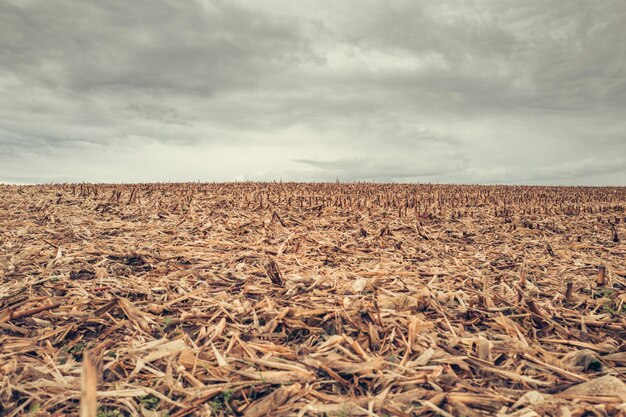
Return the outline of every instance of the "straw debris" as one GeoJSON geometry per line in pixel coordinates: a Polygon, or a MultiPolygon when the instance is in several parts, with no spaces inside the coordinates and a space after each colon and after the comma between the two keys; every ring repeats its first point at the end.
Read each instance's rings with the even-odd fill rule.
{"type": "Polygon", "coordinates": [[[73,415],[106,417],[261,416],[541,416],[626,415],[626,245],[626,188],[581,188],[425,185],[260,183],[216,184],[180,184],[0,186],[0,416],[50,416],[73,415]]]}

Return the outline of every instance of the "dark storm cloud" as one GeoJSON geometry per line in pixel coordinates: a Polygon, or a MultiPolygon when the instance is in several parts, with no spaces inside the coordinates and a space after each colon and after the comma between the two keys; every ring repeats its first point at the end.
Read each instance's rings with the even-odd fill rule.
{"type": "Polygon", "coordinates": [[[3,68],[27,73],[36,81],[46,85],[55,84],[77,93],[100,90],[118,93],[127,88],[134,90],[188,92],[205,95],[231,89],[244,89],[256,86],[261,82],[264,74],[272,74],[284,67],[284,63],[305,59],[310,52],[297,24],[289,19],[259,15],[226,1],[202,4],[194,2],[166,1],[155,2],[143,0],[130,2],[117,0],[108,2],[54,1],[5,4],[3,10],[3,42],[7,52],[1,55],[3,68]]]}
{"type": "Polygon", "coordinates": [[[0,181],[71,181],[230,180],[234,179],[355,180],[625,184],[626,108],[626,5],[623,1],[507,0],[444,1],[376,0],[335,2],[271,0],[260,2],[195,0],[76,1],[5,0],[0,7],[0,181]]]}

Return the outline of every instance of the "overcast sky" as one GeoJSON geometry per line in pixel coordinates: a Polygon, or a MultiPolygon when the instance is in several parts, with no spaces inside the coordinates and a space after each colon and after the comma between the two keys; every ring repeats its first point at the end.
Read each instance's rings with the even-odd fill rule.
{"type": "Polygon", "coordinates": [[[553,184],[626,185],[626,0],[533,0],[422,1],[410,0],[188,0],[0,0],[0,181],[16,183],[80,181],[115,182],[158,181],[313,180],[553,184]]]}

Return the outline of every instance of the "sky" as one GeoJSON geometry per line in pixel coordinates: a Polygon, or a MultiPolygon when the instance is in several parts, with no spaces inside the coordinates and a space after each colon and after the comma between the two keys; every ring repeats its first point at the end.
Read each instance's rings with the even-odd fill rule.
{"type": "Polygon", "coordinates": [[[626,2],[622,0],[340,0],[0,0],[0,183],[202,181],[351,181],[592,185],[626,185],[626,2]]]}

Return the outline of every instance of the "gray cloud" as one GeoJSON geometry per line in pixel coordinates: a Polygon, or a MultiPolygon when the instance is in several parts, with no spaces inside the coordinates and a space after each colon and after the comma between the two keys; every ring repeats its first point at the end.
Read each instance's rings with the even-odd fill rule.
{"type": "Polygon", "coordinates": [[[442,1],[376,0],[335,2],[268,0],[261,3],[236,0],[38,1],[6,0],[0,4],[0,133],[0,182],[80,181],[229,180],[235,179],[358,180],[597,184],[626,184],[626,171],[621,155],[626,155],[626,55],[626,3],[621,1],[509,0],[442,1]]]}
{"type": "Polygon", "coordinates": [[[571,161],[545,166],[537,166],[530,169],[523,168],[519,166],[514,166],[489,170],[473,169],[468,170],[472,178],[476,178],[480,182],[526,183],[541,183],[547,181],[559,184],[573,185],[579,182],[584,185],[592,184],[599,177],[614,175],[623,175],[626,171],[626,159],[619,157],[615,157],[606,160],[602,160],[597,158],[591,158],[575,161],[571,161]]]}
{"type": "Polygon", "coordinates": [[[416,181],[427,179],[444,174],[452,166],[442,166],[439,164],[425,164],[413,166],[400,158],[390,159],[358,158],[342,158],[334,160],[320,160],[298,159],[295,162],[301,163],[318,169],[313,173],[319,178],[326,180],[332,179],[334,177],[338,179],[372,180],[387,181],[405,180],[408,179],[416,181]]]}

